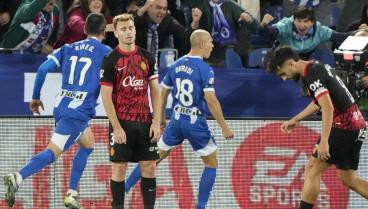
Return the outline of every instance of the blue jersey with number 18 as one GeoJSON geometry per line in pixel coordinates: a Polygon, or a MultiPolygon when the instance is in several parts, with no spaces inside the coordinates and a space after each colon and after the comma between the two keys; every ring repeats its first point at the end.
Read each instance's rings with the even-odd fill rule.
{"type": "Polygon", "coordinates": [[[173,115],[176,119],[183,118],[189,119],[193,120],[193,116],[205,116],[205,108],[206,102],[204,96],[204,91],[214,91],[214,73],[212,68],[203,61],[200,57],[190,56],[184,56],[175,62],[169,69],[167,74],[163,80],[162,85],[168,89],[172,89],[173,103],[173,115]]]}
{"type": "Polygon", "coordinates": [[[100,92],[100,87],[99,83],[100,77],[100,69],[103,57],[113,49],[101,43],[95,38],[89,38],[78,42],[65,45],[48,56],[56,62],[57,66],[61,66],[62,74],[62,85],[61,90],[56,97],[54,112],[54,117],[66,117],[87,120],[94,117],[96,113],[95,109],[97,100],[100,92]]]}

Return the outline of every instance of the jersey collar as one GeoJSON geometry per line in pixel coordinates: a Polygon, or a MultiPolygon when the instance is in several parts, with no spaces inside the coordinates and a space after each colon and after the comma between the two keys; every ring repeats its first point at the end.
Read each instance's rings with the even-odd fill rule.
{"type": "Polygon", "coordinates": [[[309,64],[313,63],[313,60],[310,60],[306,65],[304,71],[304,77],[306,77],[307,73],[307,68],[309,65],[309,64]]]}
{"type": "Polygon", "coordinates": [[[135,45],[135,49],[134,50],[130,52],[126,52],[121,49],[120,50],[119,44],[116,48],[121,54],[126,55],[131,55],[136,53],[137,51],[137,45],[135,45]]]}

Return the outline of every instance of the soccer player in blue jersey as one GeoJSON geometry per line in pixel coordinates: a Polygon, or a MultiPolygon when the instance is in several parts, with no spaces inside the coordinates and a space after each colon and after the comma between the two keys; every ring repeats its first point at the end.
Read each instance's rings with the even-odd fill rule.
{"type": "MultiPolygon", "coordinates": [[[[213,116],[221,127],[223,135],[227,140],[234,137],[232,130],[227,125],[223,116],[220,104],[216,97],[214,89],[214,70],[201,59],[209,57],[213,47],[211,35],[207,31],[201,30],[197,30],[192,33],[190,40],[191,44],[191,51],[185,56],[176,61],[169,69],[162,83],[163,86],[161,95],[162,100],[161,107],[162,112],[161,125],[166,126],[164,111],[165,112],[168,95],[172,92],[173,98],[173,111],[171,119],[163,134],[162,138],[158,143],[160,159],[155,162],[158,163],[168,156],[171,150],[181,144],[184,139],[188,139],[196,155],[200,156],[205,165],[199,185],[199,189],[196,209],[204,209],[207,203],[215,181],[218,164],[217,155],[217,146],[214,137],[209,128],[206,120],[205,109],[206,102],[213,116]]],[[[140,171],[138,165],[127,180],[126,187],[127,192],[140,179],[140,171]]]]}
{"type": "Polygon", "coordinates": [[[48,60],[39,67],[36,78],[30,108],[35,113],[40,114],[39,107],[44,109],[42,101],[40,99],[40,92],[46,76],[48,72],[61,66],[62,72],[62,89],[56,97],[56,101],[53,114],[57,124],[53,134],[51,140],[45,150],[34,156],[22,169],[15,173],[4,176],[4,183],[7,188],[5,199],[9,207],[13,207],[15,200],[15,193],[17,192],[22,181],[52,163],[64,152],[77,142],[80,148],[74,156],[69,188],[64,203],[67,208],[83,208],[77,199],[77,190],[78,184],[87,163],[87,159],[94,149],[94,138],[93,134],[88,126],[88,121],[96,115],[95,110],[96,102],[100,92],[99,80],[101,63],[104,56],[113,49],[100,43],[105,36],[106,21],[103,15],[92,13],[86,19],[85,31],[87,34],[87,39],[70,45],[65,45],[48,56],[48,60]]]}

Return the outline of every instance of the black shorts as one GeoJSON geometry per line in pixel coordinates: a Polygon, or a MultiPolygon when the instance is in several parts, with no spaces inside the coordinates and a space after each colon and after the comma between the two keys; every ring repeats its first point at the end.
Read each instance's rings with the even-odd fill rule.
{"type": "MultiPolygon", "coordinates": [[[[329,152],[331,156],[326,162],[331,164],[335,164],[337,169],[347,170],[348,169],[357,170],[359,162],[361,146],[363,141],[365,137],[366,131],[364,130],[345,130],[336,128],[332,128],[328,141],[329,145],[329,152]]],[[[318,158],[318,151],[311,155],[316,158],[318,158]]],[[[320,139],[318,139],[316,146],[320,143],[320,139]]]]}
{"type": "Polygon", "coordinates": [[[157,146],[157,142],[152,143],[149,141],[153,138],[149,136],[149,132],[151,123],[134,122],[133,121],[121,120],[119,119],[120,124],[125,132],[127,139],[127,144],[118,144],[114,142],[112,132],[113,134],[113,129],[110,123],[109,124],[110,153],[110,161],[115,162],[128,162],[149,161],[159,159],[158,149],[157,146]]]}

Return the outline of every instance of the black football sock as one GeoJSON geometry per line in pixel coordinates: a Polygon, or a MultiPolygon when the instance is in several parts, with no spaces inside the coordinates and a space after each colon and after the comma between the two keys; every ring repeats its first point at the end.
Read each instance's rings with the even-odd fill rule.
{"type": "Polygon", "coordinates": [[[125,181],[119,182],[117,182],[113,180],[110,181],[110,186],[113,200],[112,203],[113,207],[115,205],[124,205],[125,191],[125,181]]]}
{"type": "Polygon", "coordinates": [[[300,204],[300,205],[299,209],[313,209],[314,204],[309,203],[305,202],[302,200],[300,204]]]}
{"type": "Polygon", "coordinates": [[[155,202],[156,198],[156,178],[147,178],[141,177],[141,192],[143,197],[144,209],[154,209],[155,202]]]}

